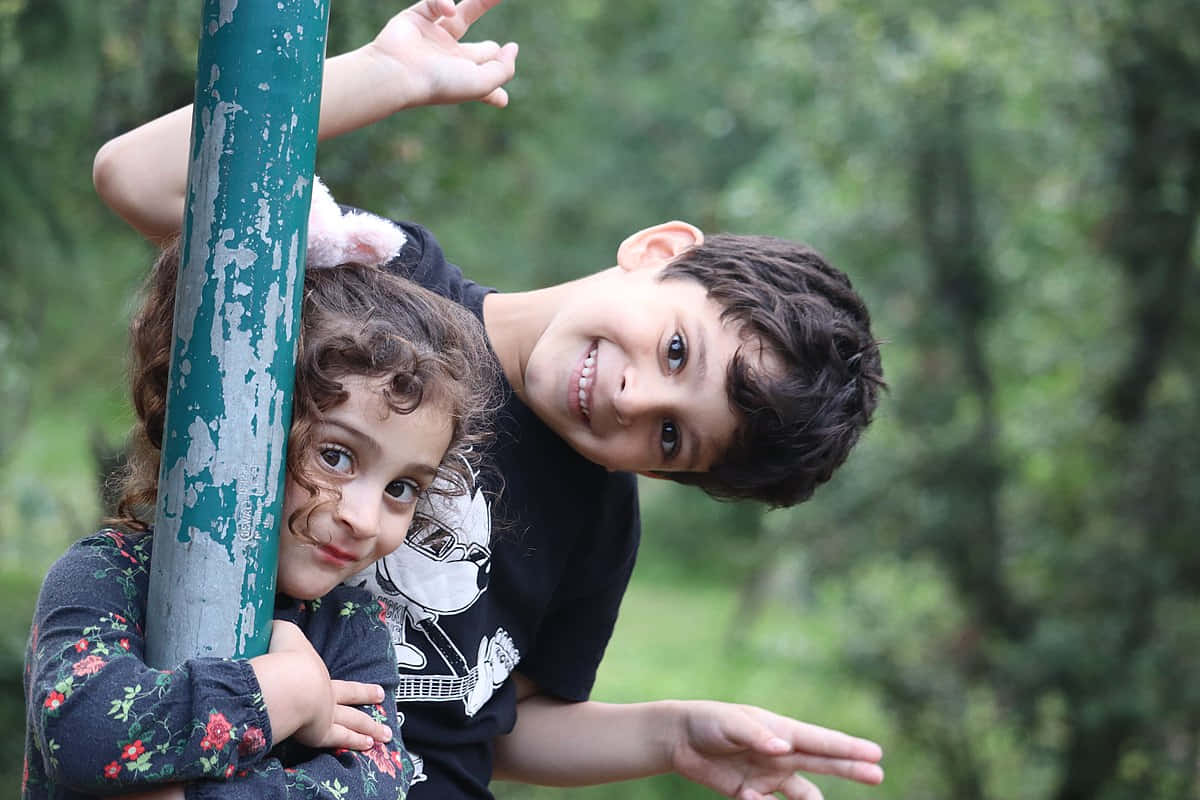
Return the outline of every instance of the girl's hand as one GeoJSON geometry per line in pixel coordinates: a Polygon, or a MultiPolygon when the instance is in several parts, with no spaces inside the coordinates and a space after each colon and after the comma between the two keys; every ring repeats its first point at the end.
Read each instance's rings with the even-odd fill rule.
{"type": "Polygon", "coordinates": [[[378,685],[330,679],[326,666],[303,632],[291,622],[274,620],[268,654],[251,660],[262,690],[275,741],[291,737],[312,748],[369,750],[377,741],[385,742],[391,739],[391,730],[354,706],[378,703],[384,699],[383,689],[378,685]]]}
{"type": "Polygon", "coordinates": [[[440,104],[450,104],[478,100],[497,107],[505,107],[509,96],[503,87],[514,75],[517,46],[514,42],[502,46],[493,41],[466,43],[460,41],[472,24],[490,9],[499,4],[500,0],[463,0],[457,4],[452,0],[421,0],[394,16],[365,50],[379,59],[401,89],[395,96],[401,108],[440,104]]]}
{"type": "Polygon", "coordinates": [[[331,680],[334,705],[332,719],[323,744],[314,746],[330,748],[342,748],[365,751],[371,749],[376,742],[389,742],[393,736],[391,728],[354,706],[372,705],[384,701],[384,691],[379,685],[349,681],[331,680]]]}
{"type": "Polygon", "coordinates": [[[125,800],[184,800],[185,793],[183,784],[173,784],[148,791],[120,795],[125,800]]]}

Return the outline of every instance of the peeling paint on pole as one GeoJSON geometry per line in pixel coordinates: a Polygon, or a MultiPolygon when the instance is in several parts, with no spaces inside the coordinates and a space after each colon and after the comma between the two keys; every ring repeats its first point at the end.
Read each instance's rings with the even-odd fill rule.
{"type": "Polygon", "coordinates": [[[303,274],[303,247],[315,154],[329,0],[284,0],[270,3],[206,0],[197,71],[187,209],[185,217],[151,575],[147,632],[149,663],[162,669],[199,656],[246,657],[266,652],[273,612],[276,561],[303,274]]]}

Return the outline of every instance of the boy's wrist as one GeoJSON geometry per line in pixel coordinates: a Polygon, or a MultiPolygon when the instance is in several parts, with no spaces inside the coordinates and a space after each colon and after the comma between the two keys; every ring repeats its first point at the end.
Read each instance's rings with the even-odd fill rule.
{"type": "Polygon", "coordinates": [[[676,700],[663,700],[650,703],[652,713],[648,715],[654,725],[649,735],[654,746],[654,751],[661,753],[661,767],[657,771],[661,773],[677,771],[677,760],[681,749],[687,746],[689,736],[687,703],[676,700]]]}
{"type": "Polygon", "coordinates": [[[366,127],[408,107],[411,93],[404,76],[397,76],[394,61],[371,42],[328,60],[324,75],[319,133],[320,140],[327,140],[366,127]]]}

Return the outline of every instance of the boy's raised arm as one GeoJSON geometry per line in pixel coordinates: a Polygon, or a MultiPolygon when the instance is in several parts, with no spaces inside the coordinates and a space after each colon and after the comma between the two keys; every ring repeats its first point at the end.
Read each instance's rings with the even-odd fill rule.
{"type": "MultiPolygon", "coordinates": [[[[512,42],[503,46],[491,41],[470,43],[460,41],[473,23],[501,0],[422,0],[391,18],[371,43],[327,61],[323,81],[319,137],[324,140],[361,128],[406,108],[478,100],[501,108],[509,99],[503,87],[514,75],[517,47],[512,42]]],[[[107,142],[97,154],[93,167],[93,182],[105,203],[147,238],[159,242],[177,233],[181,226],[185,202],[192,109],[188,106],[164,115],[107,142]]]]}

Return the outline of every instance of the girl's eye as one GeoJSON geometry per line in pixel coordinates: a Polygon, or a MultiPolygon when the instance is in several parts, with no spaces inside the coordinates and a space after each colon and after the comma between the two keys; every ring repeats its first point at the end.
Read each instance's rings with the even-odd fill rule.
{"type": "Polygon", "coordinates": [[[669,420],[664,420],[662,424],[660,437],[662,450],[666,459],[671,459],[677,452],[679,448],[679,432],[675,424],[669,420]]]}
{"type": "Polygon", "coordinates": [[[352,467],[352,462],[351,455],[343,449],[329,446],[325,446],[320,450],[319,454],[322,461],[327,467],[336,472],[343,473],[349,473],[352,467]]]}
{"type": "Polygon", "coordinates": [[[687,361],[687,348],[685,339],[679,332],[672,335],[666,349],[666,359],[669,370],[673,373],[681,369],[687,361]]]}
{"type": "Polygon", "coordinates": [[[390,483],[385,490],[389,497],[401,503],[410,503],[415,502],[420,492],[419,486],[411,481],[405,480],[398,480],[390,483]]]}

